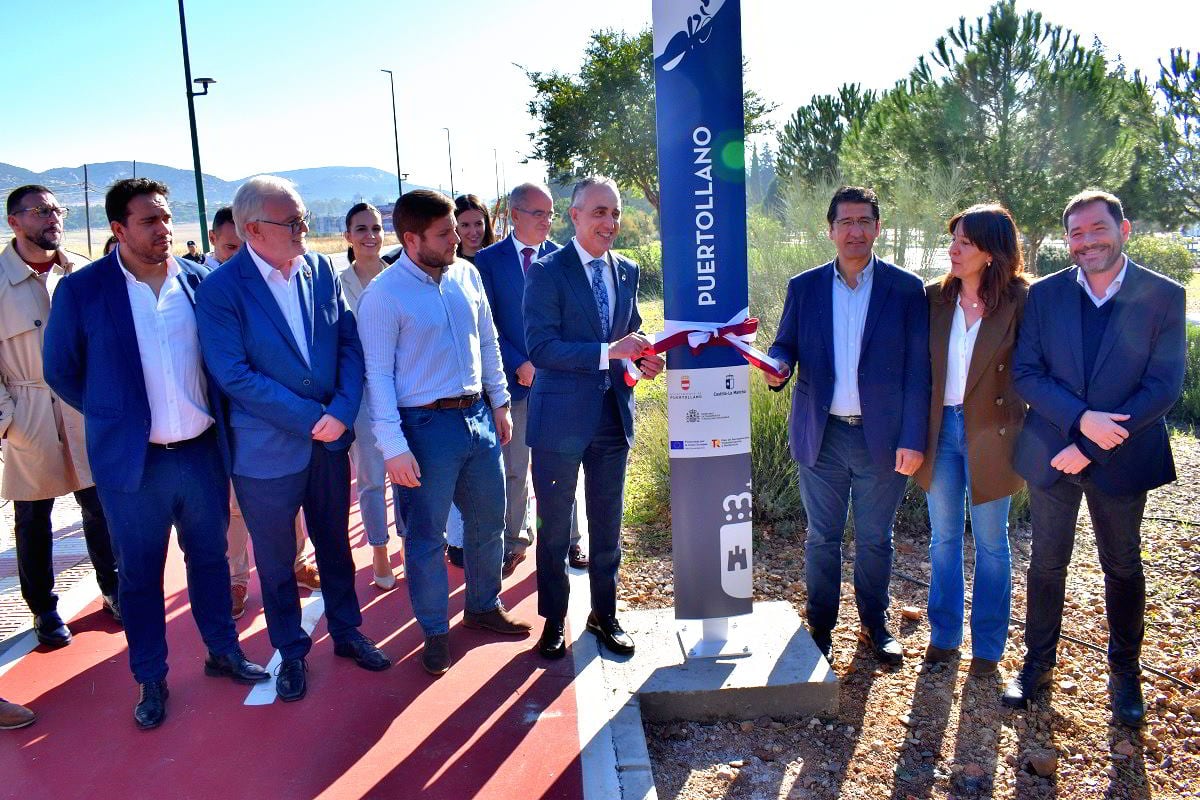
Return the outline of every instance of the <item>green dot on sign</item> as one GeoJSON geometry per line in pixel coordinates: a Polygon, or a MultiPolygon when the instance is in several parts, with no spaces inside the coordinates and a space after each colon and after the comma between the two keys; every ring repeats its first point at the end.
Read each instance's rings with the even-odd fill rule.
{"type": "Polygon", "coordinates": [[[727,142],[721,149],[720,158],[721,163],[729,169],[744,170],[745,166],[745,155],[744,144],[742,140],[738,139],[727,142]]]}

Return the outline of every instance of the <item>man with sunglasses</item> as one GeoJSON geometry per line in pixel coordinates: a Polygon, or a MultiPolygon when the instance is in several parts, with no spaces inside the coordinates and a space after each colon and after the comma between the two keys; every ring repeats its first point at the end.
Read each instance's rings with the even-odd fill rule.
{"type": "Polygon", "coordinates": [[[391,660],[358,630],[363,621],[353,583],[355,570],[348,540],[350,484],[349,448],[363,391],[364,364],[355,322],[347,307],[330,259],[305,250],[309,216],[292,182],[266,174],[251,179],[239,188],[233,202],[234,225],[246,245],[208,277],[198,293],[197,316],[202,352],[210,373],[228,398],[233,484],[254,547],[269,636],[282,658],[276,684],[277,695],[285,702],[300,700],[307,691],[305,658],[313,642],[303,627],[294,563],[294,518],[303,509],[320,570],[326,618],[336,655],[352,659],[362,668],[378,672],[391,666],[391,660]]]}
{"type": "Polygon", "coordinates": [[[34,184],[16,188],[7,198],[8,223],[15,236],[0,256],[0,307],[0,439],[4,462],[0,496],[13,502],[18,571],[22,594],[34,617],[34,629],[39,642],[54,649],[71,643],[71,634],[57,610],[52,549],[51,513],[56,498],[72,492],[80,506],[85,541],[103,597],[103,609],[120,621],[116,564],[106,522],[93,481],[85,447],[82,415],[64,403],[50,390],[43,378],[43,339],[54,290],[61,278],[87,264],[88,259],[63,249],[64,222],[68,212],[48,189],[34,184]]]}
{"type": "MultiPolygon", "coordinates": [[[[503,449],[507,498],[503,576],[507,578],[526,557],[526,550],[533,541],[533,513],[529,472],[531,450],[525,442],[529,394],[536,372],[528,356],[525,339],[523,300],[526,276],[531,264],[561,247],[548,238],[555,215],[551,192],[544,184],[524,183],[511,190],[508,206],[513,226],[509,236],[477,253],[474,265],[481,275],[498,333],[505,375],[512,404],[513,436],[503,449]]],[[[571,568],[587,569],[589,561],[580,547],[577,508],[571,518],[571,536],[568,557],[571,568]]]]}

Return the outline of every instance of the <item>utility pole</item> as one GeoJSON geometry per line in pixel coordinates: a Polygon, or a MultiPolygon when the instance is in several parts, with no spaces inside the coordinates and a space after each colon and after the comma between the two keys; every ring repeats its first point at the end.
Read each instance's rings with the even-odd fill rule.
{"type": "Polygon", "coordinates": [[[187,39],[184,0],[178,0],[183,59],[185,75],[185,85],[187,97],[196,186],[198,213],[200,225],[200,243],[202,247],[207,247],[207,225],[202,173],[199,149],[194,102],[194,98],[208,94],[208,87],[217,81],[210,78],[201,78],[193,80],[191,76],[190,58],[187,39]],[[193,90],[193,83],[198,84],[203,88],[199,93],[193,90]]]}
{"type": "Polygon", "coordinates": [[[85,223],[87,230],[87,242],[89,259],[93,257],[92,252],[92,243],[90,217],[89,186],[88,185],[88,169],[87,164],[83,164],[83,173],[84,179],[83,184],[85,200],[85,223]]]}
{"type": "Polygon", "coordinates": [[[381,69],[381,72],[388,73],[391,86],[391,93],[393,117],[395,150],[396,166],[399,192],[397,199],[403,195],[403,174],[401,173],[398,140],[398,128],[393,71],[388,69],[381,69]]]}
{"type": "Polygon", "coordinates": [[[447,143],[450,177],[450,192],[451,200],[455,198],[453,167],[451,146],[450,129],[446,126],[444,129],[447,135],[447,143]]]}

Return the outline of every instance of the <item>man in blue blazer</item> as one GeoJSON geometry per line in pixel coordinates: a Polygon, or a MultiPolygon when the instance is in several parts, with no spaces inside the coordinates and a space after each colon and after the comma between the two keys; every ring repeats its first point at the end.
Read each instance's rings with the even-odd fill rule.
{"type": "Polygon", "coordinates": [[[354,320],[342,297],[340,284],[328,258],[305,252],[308,215],[292,183],[274,176],[257,176],[238,188],[233,205],[234,222],[246,246],[211,274],[197,295],[197,318],[204,359],[213,378],[228,398],[233,484],[255,551],[270,640],[283,657],[275,687],[282,701],[300,700],[306,692],[305,659],[312,641],[302,627],[294,564],[294,518],[302,506],[320,572],[328,626],[336,655],[352,658],[365,669],[385,670],[392,662],[360,632],[361,614],[353,584],[354,566],[348,541],[349,489],[349,448],[362,395],[364,365],[354,320]]]}
{"type": "MultiPolygon", "coordinates": [[[[529,480],[530,449],[525,441],[528,411],[528,396],[536,371],[526,349],[523,304],[526,274],[533,263],[560,248],[547,238],[555,215],[550,190],[542,184],[524,183],[511,190],[508,207],[514,228],[509,236],[477,253],[474,264],[481,276],[498,333],[510,399],[513,424],[512,439],[503,448],[506,477],[506,510],[503,575],[507,578],[526,557],[525,551],[533,541],[531,496],[529,480]]],[[[568,562],[575,568],[586,568],[589,563],[580,546],[577,515],[573,512],[568,562]]]]}
{"type": "Polygon", "coordinates": [[[1180,285],[1129,260],[1121,250],[1131,231],[1119,200],[1110,193],[1088,190],[1071,199],[1062,217],[1068,244],[1075,265],[1034,284],[1026,304],[1014,360],[1014,386],[1030,407],[1015,449],[1015,467],[1029,485],[1033,535],[1027,582],[1026,654],[1023,669],[1006,687],[1004,703],[1025,708],[1033,695],[1051,679],[1060,631],[1066,579],[1081,499],[1086,496],[1104,576],[1109,638],[1108,654],[1113,712],[1119,722],[1137,727],[1145,721],[1140,681],[1140,653],[1144,630],[1145,581],[1141,559],[1140,527],[1148,491],[1176,479],[1165,416],[1181,394],[1186,355],[1185,290],[1180,285]]]}
{"type": "Polygon", "coordinates": [[[143,730],[159,726],[165,717],[167,658],[163,574],[171,527],[175,527],[185,556],[191,610],[209,652],[204,672],[248,684],[269,679],[268,672],[244,659],[230,612],[231,597],[225,538],[228,519],[227,474],[219,431],[223,418],[220,395],[204,372],[196,330],[195,291],[207,274],[206,267],[171,257],[172,223],[165,185],[143,178],[118,181],[105,196],[106,213],[119,244],[110,254],[63,279],[57,288],[45,338],[45,378],[56,394],[84,415],[88,456],[117,557],[120,600],[133,675],[141,687],[134,720],[143,730]]]}
{"type": "Polygon", "coordinates": [[[908,480],[923,460],[931,388],[927,306],[921,279],[874,256],[872,247],[880,231],[879,199],[871,189],[844,186],[835,193],[828,209],[829,236],[838,251],[834,261],[791,278],[771,356],[784,361],[792,371],[784,379],[766,378],[777,391],[795,374],[789,433],[791,452],[799,467],[799,485],[809,524],[806,546],[807,618],[814,641],[829,660],[840,600],[842,543],[849,506],[853,504],[855,528],[854,593],[861,625],[860,637],[883,663],[895,665],[902,662],[903,649],[886,627],[892,557],[892,524],[908,480]]]}
{"type": "Polygon", "coordinates": [[[547,620],[538,646],[542,657],[554,659],[565,655],[564,622],[567,610],[569,586],[566,572],[572,510],[581,464],[585,474],[585,497],[591,552],[589,571],[592,610],[586,625],[612,653],[631,655],[635,645],[616,619],[616,591],[625,472],[634,430],[634,396],[624,379],[626,358],[636,360],[646,378],[656,377],[665,362],[657,355],[643,356],[650,343],[637,332],[642,320],[637,307],[638,265],[610,250],[620,227],[621,202],[617,187],[609,178],[589,177],[574,188],[570,212],[576,234],[569,244],[530,266],[524,296],[525,339],[530,360],[537,373],[529,398],[527,441],[532,450],[532,471],[540,521],[536,547],[539,614],[547,620]]]}

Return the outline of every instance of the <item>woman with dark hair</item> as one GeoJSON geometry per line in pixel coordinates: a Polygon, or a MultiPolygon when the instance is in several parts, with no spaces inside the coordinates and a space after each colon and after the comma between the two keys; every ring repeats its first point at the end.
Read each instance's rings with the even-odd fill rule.
{"type": "MultiPolygon", "coordinates": [[[[391,589],[396,582],[387,549],[388,537],[385,487],[386,479],[385,464],[371,429],[368,403],[364,399],[354,424],[355,438],[351,451],[355,466],[356,480],[361,516],[368,541],[373,551],[374,585],[383,590],[391,589]]],[[[349,245],[347,253],[350,263],[339,275],[347,304],[356,315],[359,300],[367,285],[387,266],[381,257],[384,234],[382,217],[377,208],[367,203],[358,203],[346,214],[344,235],[349,245]]]]}
{"type": "Polygon", "coordinates": [[[107,256],[118,245],[118,238],[114,235],[107,239],[103,247],[103,255],[107,256]]]}
{"type": "Polygon", "coordinates": [[[465,194],[455,199],[455,215],[457,223],[457,231],[460,241],[457,251],[457,256],[473,263],[475,254],[480,250],[495,243],[495,234],[488,209],[475,194],[465,194]]]}
{"type": "Polygon", "coordinates": [[[1006,644],[1011,598],[1011,561],[1007,532],[1011,496],[1024,485],[1012,466],[1013,447],[1024,420],[1025,405],[1014,390],[1011,374],[1012,355],[1029,284],[1024,268],[1020,237],[1009,210],[999,205],[975,205],[954,216],[947,225],[952,236],[949,273],[925,287],[930,309],[930,344],[932,389],[928,439],[922,466],[914,477],[927,493],[932,534],[930,548],[932,576],[928,607],[931,634],[925,660],[936,664],[953,660],[962,644],[965,596],[963,559],[966,509],[969,504],[975,559],[971,613],[972,660],[969,674],[979,677],[994,675],[1006,644]]]}

